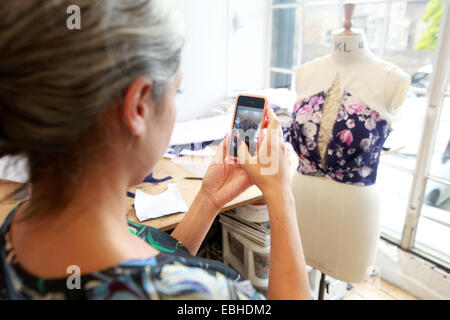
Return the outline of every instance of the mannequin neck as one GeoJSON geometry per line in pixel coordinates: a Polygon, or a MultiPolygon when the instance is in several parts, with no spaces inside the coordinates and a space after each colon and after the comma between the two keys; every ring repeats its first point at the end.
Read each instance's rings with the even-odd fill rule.
{"type": "Polygon", "coordinates": [[[339,33],[335,33],[332,35],[331,54],[333,60],[336,64],[343,65],[350,65],[359,63],[371,58],[372,54],[369,49],[367,43],[366,38],[363,31],[357,31],[353,34],[349,35],[339,33]]]}

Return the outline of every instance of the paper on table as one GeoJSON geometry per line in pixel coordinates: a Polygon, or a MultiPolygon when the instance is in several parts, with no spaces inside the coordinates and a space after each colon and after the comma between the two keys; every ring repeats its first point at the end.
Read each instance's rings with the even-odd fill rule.
{"type": "Polygon", "coordinates": [[[232,114],[226,114],[218,116],[202,119],[198,119],[176,123],[170,143],[170,145],[178,145],[223,139],[227,133],[231,130],[232,114]]]}
{"type": "Polygon", "coordinates": [[[188,208],[178,189],[177,184],[168,184],[168,189],[164,192],[158,195],[150,195],[138,189],[136,191],[134,206],[136,211],[136,215],[140,222],[150,219],[156,218],[175,213],[182,212],[187,212],[188,208]]]}
{"type": "Polygon", "coordinates": [[[210,157],[180,157],[172,159],[172,162],[188,171],[194,175],[203,178],[203,177],[207,171],[212,160],[212,158],[210,157]]]}
{"type": "Polygon", "coordinates": [[[170,153],[172,150],[173,149],[169,148],[164,155],[164,158],[168,159],[172,159],[178,157],[174,154],[170,153]]]}
{"type": "Polygon", "coordinates": [[[6,156],[0,159],[0,179],[20,183],[26,183],[29,178],[28,169],[27,171],[28,164],[28,160],[21,156],[6,156]]]}

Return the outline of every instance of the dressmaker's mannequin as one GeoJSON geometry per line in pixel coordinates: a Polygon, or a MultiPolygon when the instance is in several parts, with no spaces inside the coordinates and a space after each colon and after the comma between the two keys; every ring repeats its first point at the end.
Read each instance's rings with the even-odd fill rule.
{"type": "MultiPolygon", "coordinates": [[[[379,235],[380,217],[380,198],[377,188],[373,182],[363,186],[359,183],[341,182],[329,176],[307,175],[297,171],[294,176],[292,186],[297,206],[298,223],[307,264],[334,278],[353,283],[361,282],[365,279],[369,267],[373,265],[379,235]]],[[[321,116],[321,127],[317,140],[317,154],[321,155],[324,167],[327,151],[327,146],[342,100],[344,90],[365,103],[372,111],[376,111],[390,124],[398,108],[402,105],[410,85],[410,77],[399,68],[378,58],[370,52],[363,31],[351,29],[351,18],[353,7],[346,5],[346,17],[345,30],[336,32],[332,35],[332,51],[330,55],[314,60],[300,67],[296,79],[296,89],[299,102],[321,92],[327,92],[321,116]]],[[[354,131],[353,136],[342,139],[344,146],[357,138],[354,131]]]]}

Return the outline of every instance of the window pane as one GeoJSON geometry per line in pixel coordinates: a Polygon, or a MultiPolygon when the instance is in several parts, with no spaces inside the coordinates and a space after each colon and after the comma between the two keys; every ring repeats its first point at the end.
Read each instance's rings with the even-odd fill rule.
{"type": "Polygon", "coordinates": [[[450,185],[448,185],[429,180],[426,187],[424,203],[422,207],[416,235],[414,247],[419,249],[448,263],[450,263],[450,185]]]}
{"type": "Polygon", "coordinates": [[[400,67],[412,77],[412,87],[425,88],[429,85],[429,76],[431,72],[434,46],[428,44],[432,38],[436,36],[434,32],[428,33],[428,27],[433,25],[422,20],[426,12],[428,1],[403,2],[395,2],[391,4],[390,21],[387,38],[384,58],[400,67]]]}
{"type": "Polygon", "coordinates": [[[385,148],[389,149],[386,154],[381,157],[381,161],[412,170],[415,170],[417,155],[421,141],[423,129],[426,108],[427,106],[427,98],[424,96],[418,96],[410,91],[398,114],[398,120],[394,122],[392,126],[393,130],[387,140],[384,146],[385,148]]]}
{"type": "Polygon", "coordinates": [[[284,8],[282,9],[274,9],[273,12],[272,46],[271,59],[271,67],[287,69],[293,69],[297,61],[299,44],[300,38],[297,30],[299,30],[298,26],[301,21],[301,17],[299,13],[301,11],[294,8],[284,8]]]}
{"type": "Polygon", "coordinates": [[[342,8],[340,5],[320,5],[316,6],[305,6],[303,42],[302,51],[302,64],[312,60],[316,58],[330,54],[331,40],[331,36],[332,32],[340,28],[342,24],[340,20],[342,8]]]}
{"type": "Polygon", "coordinates": [[[367,41],[372,52],[375,54],[379,55],[381,51],[382,41],[384,29],[385,11],[385,4],[357,4],[355,7],[355,11],[353,17],[353,26],[356,28],[363,29],[366,35],[367,41]]]}
{"type": "Polygon", "coordinates": [[[430,174],[436,177],[450,181],[450,98],[445,98],[443,104],[439,122],[438,132],[437,132],[430,170],[430,174]]]}
{"type": "Polygon", "coordinates": [[[286,88],[291,89],[292,80],[292,76],[291,74],[275,72],[271,72],[270,87],[273,88],[286,88]]]}
{"type": "Polygon", "coordinates": [[[381,163],[378,169],[377,183],[380,191],[381,221],[381,231],[400,241],[405,221],[408,203],[413,177],[412,175],[392,168],[381,163]]]}

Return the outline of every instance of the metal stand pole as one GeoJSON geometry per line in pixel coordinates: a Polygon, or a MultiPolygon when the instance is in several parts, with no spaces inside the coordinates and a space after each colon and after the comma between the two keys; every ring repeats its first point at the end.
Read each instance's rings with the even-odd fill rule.
{"type": "Polygon", "coordinates": [[[324,300],[324,296],[326,284],[326,280],[325,279],[326,275],[323,273],[321,273],[321,276],[319,289],[318,300],[324,300]]]}

